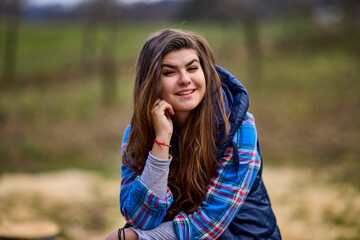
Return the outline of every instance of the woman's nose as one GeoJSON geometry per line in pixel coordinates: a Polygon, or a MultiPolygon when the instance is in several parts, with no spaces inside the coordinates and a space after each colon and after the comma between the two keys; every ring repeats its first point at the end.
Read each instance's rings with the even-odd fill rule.
{"type": "Polygon", "coordinates": [[[185,72],[186,73],[181,73],[180,75],[179,84],[183,85],[187,85],[191,83],[191,78],[189,74],[185,72]]]}

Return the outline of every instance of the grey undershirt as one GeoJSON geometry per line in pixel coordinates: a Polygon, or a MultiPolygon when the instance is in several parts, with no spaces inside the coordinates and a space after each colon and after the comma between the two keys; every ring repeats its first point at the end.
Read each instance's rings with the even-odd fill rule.
{"type": "Polygon", "coordinates": [[[150,230],[142,230],[134,228],[131,228],[138,234],[139,240],[176,240],[178,239],[174,231],[173,227],[173,223],[170,221],[162,223],[154,229],[150,230]]]}
{"type": "MultiPolygon", "coordinates": [[[[160,159],[155,157],[151,155],[150,151],[143,171],[140,177],[140,181],[149,189],[162,199],[165,199],[167,190],[167,186],[169,170],[169,166],[173,157],[171,155],[169,159],[160,159]]],[[[150,230],[141,230],[136,228],[132,228],[138,235],[140,240],[150,240],[154,239],[159,240],[178,240],[174,230],[172,221],[168,221],[160,224],[159,226],[154,229],[150,230]]]]}
{"type": "Polygon", "coordinates": [[[167,190],[168,177],[169,171],[169,167],[172,160],[172,156],[171,155],[169,159],[160,159],[153,156],[152,155],[150,151],[143,171],[140,177],[140,181],[149,189],[155,193],[158,196],[163,199],[165,199],[167,190]]]}

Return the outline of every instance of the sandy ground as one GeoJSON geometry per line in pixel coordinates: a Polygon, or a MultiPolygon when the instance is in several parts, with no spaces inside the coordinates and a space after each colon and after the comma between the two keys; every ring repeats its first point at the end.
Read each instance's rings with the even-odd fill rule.
{"type": "MultiPolygon", "coordinates": [[[[118,208],[118,198],[120,179],[105,178],[95,172],[76,170],[66,170],[68,171],[50,172],[33,175],[29,174],[5,174],[0,179],[0,230],[2,224],[18,224],[25,221],[49,221],[57,224],[60,229],[59,239],[74,239],[78,240],[87,239],[104,239],[108,233],[123,225],[124,221],[120,215],[118,208]]],[[[263,174],[265,184],[268,190],[283,238],[283,239],[298,240],[360,239],[360,192],[348,185],[342,184],[329,184],[326,175],[318,176],[310,171],[291,168],[265,167],[263,174]]]]}

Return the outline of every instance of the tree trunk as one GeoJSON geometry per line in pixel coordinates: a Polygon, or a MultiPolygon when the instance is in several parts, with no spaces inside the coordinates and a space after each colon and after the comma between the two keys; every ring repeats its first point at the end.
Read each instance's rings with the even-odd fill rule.
{"type": "Polygon", "coordinates": [[[248,18],[244,20],[245,36],[247,52],[248,71],[248,75],[249,81],[260,82],[262,81],[263,75],[262,58],[260,42],[259,31],[259,24],[257,19],[253,18],[248,18]]]}
{"type": "Polygon", "coordinates": [[[96,30],[95,23],[89,20],[89,19],[85,19],[86,23],[84,25],[83,31],[83,35],[81,51],[81,62],[84,69],[86,73],[90,74],[94,72],[95,64],[96,60],[95,56],[96,42],[96,30]]]}
{"type": "Polygon", "coordinates": [[[116,73],[116,56],[115,51],[116,53],[117,35],[117,27],[115,23],[110,25],[110,29],[111,33],[108,40],[104,45],[102,52],[102,56],[101,60],[100,67],[102,82],[102,101],[104,105],[109,105],[115,103],[117,94],[116,73]]]}
{"type": "Polygon", "coordinates": [[[16,60],[17,48],[18,38],[19,24],[20,12],[20,4],[19,0],[10,0],[6,7],[7,7],[7,18],[6,25],[5,40],[4,56],[3,70],[2,83],[5,87],[15,82],[16,60]]]}
{"type": "Polygon", "coordinates": [[[344,34],[349,38],[351,43],[355,43],[348,46],[350,51],[353,55],[354,54],[357,60],[358,65],[360,68],[360,47],[359,43],[360,39],[360,18],[359,14],[360,10],[360,4],[359,0],[344,0],[342,4],[343,18],[343,28],[345,32],[344,34]]]}

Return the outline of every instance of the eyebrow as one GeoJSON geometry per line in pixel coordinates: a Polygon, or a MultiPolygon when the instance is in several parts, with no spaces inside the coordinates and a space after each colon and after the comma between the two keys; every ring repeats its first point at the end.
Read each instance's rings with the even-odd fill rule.
{"type": "MultiPolygon", "coordinates": [[[[161,67],[162,67],[174,68],[172,69],[177,68],[176,66],[168,64],[162,64],[161,67]]],[[[192,60],[185,65],[185,67],[187,67],[194,63],[194,62],[198,62],[198,63],[200,62],[196,59],[194,59],[192,60]]]]}

